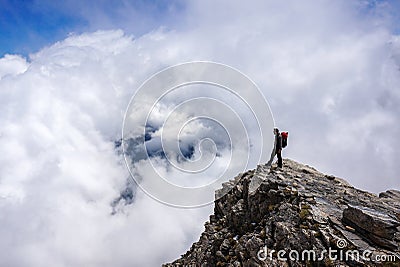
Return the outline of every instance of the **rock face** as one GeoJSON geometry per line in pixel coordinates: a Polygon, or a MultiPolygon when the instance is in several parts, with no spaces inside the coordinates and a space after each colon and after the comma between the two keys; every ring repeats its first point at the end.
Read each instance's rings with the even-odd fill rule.
{"type": "Polygon", "coordinates": [[[260,164],[256,169],[237,176],[234,181],[226,182],[216,195],[229,192],[215,202],[214,213],[205,224],[205,230],[198,241],[179,259],[164,266],[400,266],[400,192],[395,190],[386,191],[378,196],[355,188],[342,179],[329,175],[324,175],[313,168],[290,160],[285,160],[283,169],[269,168],[260,164]]]}

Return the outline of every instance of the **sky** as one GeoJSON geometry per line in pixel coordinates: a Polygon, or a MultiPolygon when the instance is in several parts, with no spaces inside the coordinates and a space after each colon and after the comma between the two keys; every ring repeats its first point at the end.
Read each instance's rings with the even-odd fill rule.
{"type": "Polygon", "coordinates": [[[0,18],[0,32],[2,39],[0,46],[0,54],[3,55],[7,53],[27,55],[37,51],[44,47],[66,38],[69,34],[76,33],[92,32],[100,29],[105,30],[122,29],[127,33],[139,36],[163,26],[166,27],[173,25],[175,16],[180,15],[184,8],[183,1],[164,1],[166,0],[156,1],[152,0],[148,1],[143,0],[129,1],[106,1],[102,0],[98,1],[78,1],[74,0],[60,1],[35,0],[19,1],[1,0],[0,18]]]}
{"type": "MultiPolygon", "coordinates": [[[[0,44],[0,223],[0,266],[156,266],[175,259],[185,252],[198,238],[213,208],[211,204],[198,208],[178,208],[158,202],[131,182],[129,170],[133,171],[142,186],[152,182],[154,171],[176,183],[191,187],[209,181],[227,166],[239,164],[240,156],[270,149],[258,138],[257,127],[250,123],[243,125],[251,146],[233,134],[242,129],[227,112],[231,110],[246,122],[256,114],[262,117],[258,104],[248,108],[234,95],[218,88],[199,86],[175,91],[161,99],[151,110],[142,110],[158,96],[156,91],[148,89],[137,95],[143,105],[128,114],[132,128],[129,165],[128,169],[119,143],[126,110],[132,97],[150,76],[168,67],[190,61],[211,61],[230,66],[249,77],[258,87],[268,102],[276,126],[289,132],[289,144],[282,155],[315,167],[320,171],[342,177],[358,188],[376,193],[393,188],[399,189],[400,125],[400,43],[399,2],[362,0],[272,1],[76,1],[60,2],[51,1],[1,1],[0,44]],[[214,166],[196,176],[184,175],[170,164],[185,168],[199,159],[211,160],[214,166]],[[216,101],[195,105],[195,110],[184,104],[203,95],[216,101]],[[191,120],[194,114],[213,114],[215,120],[191,120]],[[163,124],[169,111],[176,111],[168,123],[163,124]],[[150,114],[147,125],[138,124],[146,114],[150,114]],[[144,140],[148,154],[132,153],[141,150],[144,140]],[[219,102],[225,103],[226,112],[220,112],[219,102]],[[178,148],[174,147],[177,135],[180,139],[178,148]],[[163,142],[173,149],[164,151],[163,142]]],[[[272,130],[262,129],[262,134],[271,135],[272,130]]],[[[250,102],[260,98],[253,95],[249,93],[250,102]]]]}

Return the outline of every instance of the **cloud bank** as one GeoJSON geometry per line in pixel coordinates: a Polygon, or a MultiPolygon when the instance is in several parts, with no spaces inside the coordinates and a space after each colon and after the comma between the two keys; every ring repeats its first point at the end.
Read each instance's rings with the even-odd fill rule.
{"type": "Polygon", "coordinates": [[[188,2],[184,14],[173,23],[183,25],[178,28],[160,28],[135,39],[119,30],[102,31],[73,35],[30,56],[29,60],[16,55],[7,55],[0,59],[0,227],[0,266],[155,266],[178,257],[197,238],[212,207],[189,210],[176,209],[158,203],[139,190],[134,189],[133,203],[124,206],[124,198],[116,207],[112,205],[125,189],[129,175],[121,156],[115,148],[115,143],[120,137],[122,119],[129,100],[137,87],[153,73],[173,64],[194,60],[210,60],[232,65],[245,73],[259,85],[270,104],[278,127],[290,131],[289,147],[284,151],[284,155],[314,166],[323,171],[345,177],[355,186],[375,192],[399,187],[397,158],[399,158],[400,112],[400,38],[391,32],[391,19],[386,5],[373,6],[354,1],[287,1],[283,4],[272,1],[255,1],[250,4],[206,1],[188,2]]]}

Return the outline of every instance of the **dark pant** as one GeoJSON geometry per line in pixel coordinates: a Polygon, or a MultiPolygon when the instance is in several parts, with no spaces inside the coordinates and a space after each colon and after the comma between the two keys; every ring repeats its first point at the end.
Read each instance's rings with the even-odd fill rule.
{"type": "Polygon", "coordinates": [[[278,153],[277,151],[278,163],[278,167],[282,168],[283,163],[282,160],[281,151],[279,151],[278,153]]]}

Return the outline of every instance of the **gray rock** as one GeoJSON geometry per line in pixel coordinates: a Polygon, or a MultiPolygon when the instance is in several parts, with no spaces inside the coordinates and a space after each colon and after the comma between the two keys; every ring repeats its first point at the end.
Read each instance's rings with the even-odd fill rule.
{"type": "Polygon", "coordinates": [[[395,234],[397,230],[397,226],[400,226],[400,222],[392,218],[383,212],[363,207],[350,206],[343,211],[343,222],[351,226],[352,225],[357,229],[361,229],[365,231],[387,239],[393,239],[395,234]]]}
{"type": "MultiPolygon", "coordinates": [[[[215,202],[214,214],[210,216],[210,221],[205,223],[205,230],[198,241],[180,258],[164,266],[377,266],[377,262],[355,257],[330,259],[325,255],[321,260],[294,259],[278,260],[276,252],[282,249],[286,252],[313,250],[318,255],[329,249],[334,249],[343,253],[362,253],[366,251],[376,255],[400,255],[400,191],[389,190],[377,196],[373,194],[356,189],[343,179],[321,173],[312,167],[285,159],[283,169],[268,169],[261,165],[254,170],[241,174],[234,178],[236,182],[228,182],[215,194],[228,193],[215,202]],[[275,250],[271,257],[259,258],[258,252],[266,247],[270,251],[275,250]]],[[[390,266],[400,266],[400,258],[393,261],[384,263],[390,266]]]]}

